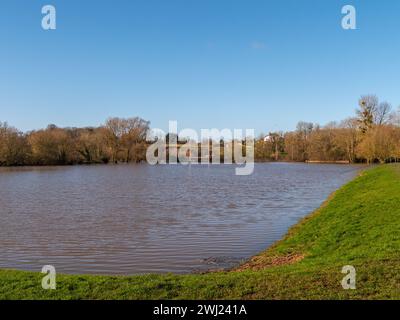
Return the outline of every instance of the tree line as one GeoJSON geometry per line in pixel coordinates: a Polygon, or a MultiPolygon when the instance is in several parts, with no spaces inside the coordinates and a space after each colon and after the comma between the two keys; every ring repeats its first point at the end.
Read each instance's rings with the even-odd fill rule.
{"type": "Polygon", "coordinates": [[[5,123],[0,122],[0,166],[40,165],[62,165],[127,162],[139,162],[144,160],[147,146],[145,139],[150,123],[138,117],[125,119],[117,118],[109,118],[103,126],[83,128],[59,128],[54,125],[50,125],[45,129],[23,133],[5,123]]]}
{"type": "Polygon", "coordinates": [[[288,161],[345,161],[350,163],[361,162],[373,163],[378,162],[382,163],[400,160],[400,110],[394,111],[389,103],[380,101],[376,95],[367,95],[361,97],[354,117],[349,118],[339,122],[333,122],[323,126],[307,122],[299,122],[295,131],[289,132],[271,132],[266,137],[260,136],[255,143],[255,159],[259,161],[281,160],[288,161]]]}
{"type": "MultiPolygon", "coordinates": [[[[393,111],[391,105],[386,102],[382,102],[374,95],[367,95],[361,97],[354,117],[338,122],[333,122],[323,126],[307,122],[299,122],[295,131],[285,132],[271,132],[267,135],[262,135],[255,140],[254,156],[256,161],[345,161],[350,163],[361,162],[385,162],[398,161],[400,157],[400,111],[393,111]]],[[[121,118],[109,118],[102,126],[82,128],[60,128],[54,125],[50,125],[45,129],[31,131],[24,133],[4,122],[0,122],[0,166],[45,165],[62,165],[102,163],[137,162],[145,161],[148,144],[145,137],[150,129],[150,122],[139,117],[125,119],[121,118]]]]}

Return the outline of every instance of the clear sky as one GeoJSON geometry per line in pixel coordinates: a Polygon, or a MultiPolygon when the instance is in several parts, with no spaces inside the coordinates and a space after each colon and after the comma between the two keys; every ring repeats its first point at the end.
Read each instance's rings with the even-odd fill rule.
{"type": "Polygon", "coordinates": [[[360,94],[373,93],[397,106],[400,102],[400,0],[346,0],[275,0],[125,0],[102,1],[52,0],[1,0],[0,8],[0,121],[6,121],[24,131],[44,127],[51,123],[61,126],[93,126],[101,124],[109,116],[139,116],[151,121],[151,127],[166,129],[169,120],[177,120],[180,128],[255,128],[257,133],[279,130],[292,130],[299,120],[323,123],[352,116],[360,94]],[[44,31],[41,27],[41,7],[47,4],[53,4],[57,10],[57,31],[44,31]],[[357,10],[357,30],[343,30],[341,26],[341,7],[347,4],[353,4],[357,10]]]}

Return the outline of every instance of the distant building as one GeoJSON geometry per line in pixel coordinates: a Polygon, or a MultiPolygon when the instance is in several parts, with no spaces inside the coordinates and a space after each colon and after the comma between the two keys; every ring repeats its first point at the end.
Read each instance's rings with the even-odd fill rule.
{"type": "Polygon", "coordinates": [[[272,136],[268,135],[264,137],[264,142],[268,142],[272,141],[272,136]]]}

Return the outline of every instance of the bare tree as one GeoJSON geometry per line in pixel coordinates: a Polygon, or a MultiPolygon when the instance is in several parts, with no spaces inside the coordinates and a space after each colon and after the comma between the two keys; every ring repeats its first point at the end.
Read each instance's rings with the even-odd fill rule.
{"type": "MultiPolygon", "coordinates": [[[[142,153],[143,143],[149,130],[150,122],[138,117],[125,119],[121,118],[109,118],[107,121],[105,127],[109,130],[108,138],[108,142],[112,152],[112,161],[116,162],[120,159],[128,163],[132,157],[132,152],[138,152],[142,153]],[[118,156],[119,152],[124,154],[124,157],[118,156]],[[140,144],[142,147],[138,148],[140,144]]],[[[134,161],[138,161],[138,157],[135,157],[134,161]]]]}
{"type": "Polygon", "coordinates": [[[17,129],[13,127],[8,126],[6,122],[4,123],[0,122],[0,165],[9,166],[23,165],[27,163],[30,152],[29,146],[24,135],[17,129]]]}
{"type": "Polygon", "coordinates": [[[358,134],[357,130],[358,124],[356,118],[348,118],[341,122],[339,131],[336,137],[336,144],[346,150],[347,160],[351,163],[355,162],[356,158],[356,149],[358,142],[358,134]]]}
{"type": "Polygon", "coordinates": [[[392,108],[392,106],[387,102],[381,102],[376,109],[374,116],[374,123],[378,125],[386,124],[390,120],[390,116],[392,108]]]}
{"type": "Polygon", "coordinates": [[[389,123],[395,126],[400,127],[400,105],[397,109],[392,111],[389,116],[389,123]]]}
{"type": "Polygon", "coordinates": [[[296,130],[296,131],[300,145],[299,152],[300,150],[302,161],[307,160],[308,160],[309,138],[314,129],[314,127],[313,123],[300,121],[297,125],[296,130]]]}
{"type": "Polygon", "coordinates": [[[126,162],[132,161],[132,152],[134,155],[134,161],[136,162],[142,157],[136,157],[134,153],[142,153],[142,149],[143,143],[150,128],[150,122],[138,117],[133,118],[129,118],[124,121],[124,132],[121,138],[122,145],[123,145],[126,151],[126,162]]]}
{"type": "Polygon", "coordinates": [[[361,109],[357,109],[356,112],[358,118],[359,126],[362,132],[364,133],[370,128],[371,128],[374,123],[375,114],[376,114],[379,103],[378,97],[375,95],[365,95],[360,98],[359,103],[359,108],[361,109]]]}

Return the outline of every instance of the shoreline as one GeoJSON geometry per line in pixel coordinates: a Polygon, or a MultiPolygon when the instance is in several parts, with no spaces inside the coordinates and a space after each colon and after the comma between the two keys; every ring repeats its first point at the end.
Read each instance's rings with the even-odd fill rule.
{"type": "MultiPolygon", "coordinates": [[[[45,168],[47,167],[52,168],[57,168],[80,167],[103,166],[114,166],[141,165],[151,165],[144,161],[139,162],[135,162],[103,163],[91,163],[69,164],[60,164],[38,165],[28,165],[6,166],[1,166],[0,164],[0,169],[14,169],[45,168]]],[[[277,163],[300,164],[330,164],[353,165],[369,165],[365,162],[359,162],[337,161],[321,161],[317,160],[295,161],[285,160],[271,161],[255,160],[254,163],[257,164],[270,164],[277,163]]],[[[217,164],[225,165],[231,165],[238,166],[241,164],[231,163],[208,163],[194,162],[190,165],[219,165],[217,164]]],[[[156,166],[163,165],[169,165],[169,162],[164,164],[156,164],[156,166]]],[[[187,164],[183,164],[181,165],[187,166],[187,164]]]]}
{"type": "Polygon", "coordinates": [[[64,299],[68,298],[99,299],[268,299],[317,299],[324,298],[345,299],[388,296],[392,298],[400,296],[396,287],[387,287],[386,278],[399,273],[398,263],[400,258],[397,252],[400,245],[400,237],[395,236],[398,229],[397,219],[400,215],[400,209],[397,205],[400,195],[400,166],[392,165],[382,165],[362,170],[349,182],[331,194],[322,205],[291,227],[284,237],[233,270],[215,271],[199,274],[180,275],[170,274],[152,274],[129,276],[57,275],[57,284],[60,289],[51,292],[40,289],[40,280],[44,275],[34,272],[7,270],[0,270],[0,294],[0,298],[22,298],[26,296],[35,299],[64,299]],[[341,266],[353,263],[360,274],[370,275],[365,279],[374,279],[363,286],[361,290],[344,291],[340,286],[341,266]],[[381,212],[386,214],[384,218],[392,223],[381,224],[381,212]],[[22,288],[16,290],[15,283],[20,281],[22,288]],[[26,282],[30,282],[30,290],[26,290],[26,282]],[[7,284],[12,285],[12,289],[6,290],[7,284]],[[67,283],[76,283],[72,289],[67,283]],[[373,240],[377,234],[380,240],[373,240]],[[382,270],[379,274],[374,270],[382,270]]]}

